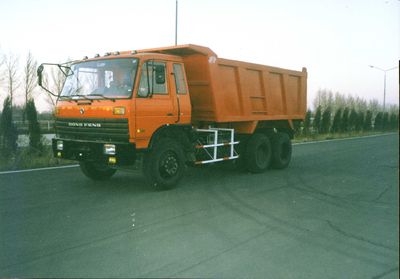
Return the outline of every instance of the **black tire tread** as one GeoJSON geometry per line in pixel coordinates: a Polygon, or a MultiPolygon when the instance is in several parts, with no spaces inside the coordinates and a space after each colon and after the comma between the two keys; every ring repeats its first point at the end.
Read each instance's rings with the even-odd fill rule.
{"type": "Polygon", "coordinates": [[[82,171],[84,175],[93,180],[98,181],[106,180],[110,178],[115,174],[116,170],[117,169],[113,169],[106,166],[100,166],[93,162],[87,162],[83,161],[79,163],[81,170],[82,171]]]}
{"type": "Polygon", "coordinates": [[[271,167],[275,169],[282,169],[287,168],[291,160],[292,150],[292,146],[290,138],[288,134],[287,133],[277,132],[272,138],[272,158],[271,167]],[[283,155],[285,151],[286,155],[284,158],[283,155]],[[284,151],[283,148],[287,148],[284,151]]]}
{"type": "Polygon", "coordinates": [[[271,160],[271,144],[268,136],[262,133],[256,133],[252,135],[247,144],[246,149],[244,156],[247,170],[253,173],[260,173],[264,172],[269,168],[271,160]],[[263,162],[257,162],[256,158],[258,150],[261,144],[265,146],[267,150],[267,159],[263,162]]]}

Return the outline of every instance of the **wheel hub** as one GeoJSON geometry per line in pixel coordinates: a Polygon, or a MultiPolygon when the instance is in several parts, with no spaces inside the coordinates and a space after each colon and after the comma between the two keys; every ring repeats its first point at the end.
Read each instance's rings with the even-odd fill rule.
{"type": "Polygon", "coordinates": [[[168,154],[162,163],[162,167],[164,171],[167,175],[172,176],[176,174],[178,170],[178,162],[176,158],[172,154],[168,154]]]}

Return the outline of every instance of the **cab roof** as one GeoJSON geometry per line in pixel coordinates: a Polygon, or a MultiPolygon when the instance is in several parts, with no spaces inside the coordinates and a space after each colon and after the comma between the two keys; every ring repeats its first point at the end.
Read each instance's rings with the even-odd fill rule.
{"type": "Polygon", "coordinates": [[[140,53],[158,53],[175,55],[180,56],[186,56],[194,54],[202,54],[206,56],[213,56],[217,57],[217,56],[210,48],[202,46],[191,44],[187,44],[185,45],[181,45],[165,47],[146,49],[138,50],[135,52],[140,53]]]}
{"type": "Polygon", "coordinates": [[[188,56],[195,54],[200,54],[209,57],[213,56],[217,58],[217,56],[212,50],[207,47],[191,44],[184,44],[186,45],[169,46],[165,47],[144,49],[128,51],[124,51],[108,52],[102,56],[97,54],[94,58],[83,57],[85,59],[73,61],[76,62],[81,62],[87,60],[91,60],[108,59],[120,57],[127,57],[136,55],[157,54],[169,55],[173,56],[177,56],[181,57],[188,56]]]}

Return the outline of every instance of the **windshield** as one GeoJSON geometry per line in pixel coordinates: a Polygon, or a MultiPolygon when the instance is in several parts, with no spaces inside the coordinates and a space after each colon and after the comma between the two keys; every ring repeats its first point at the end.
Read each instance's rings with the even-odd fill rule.
{"type": "Polygon", "coordinates": [[[112,59],[91,61],[75,64],[71,66],[72,72],[73,74],[67,77],[62,91],[60,95],[62,97],[71,97],[75,96],[82,97],[89,97],[120,98],[128,98],[131,96],[137,69],[138,59],[120,59],[112,59]]]}

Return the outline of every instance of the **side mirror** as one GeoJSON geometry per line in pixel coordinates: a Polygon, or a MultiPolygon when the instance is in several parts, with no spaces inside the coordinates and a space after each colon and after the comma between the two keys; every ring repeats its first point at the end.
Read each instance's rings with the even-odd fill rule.
{"type": "Polygon", "coordinates": [[[37,70],[38,85],[42,87],[42,73],[44,68],[43,65],[40,65],[37,70]]]}
{"type": "Polygon", "coordinates": [[[164,84],[165,82],[165,69],[164,65],[155,65],[155,75],[156,84],[164,84]]]}

